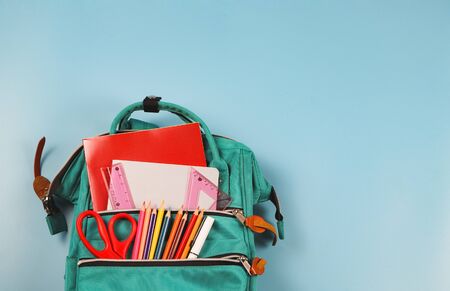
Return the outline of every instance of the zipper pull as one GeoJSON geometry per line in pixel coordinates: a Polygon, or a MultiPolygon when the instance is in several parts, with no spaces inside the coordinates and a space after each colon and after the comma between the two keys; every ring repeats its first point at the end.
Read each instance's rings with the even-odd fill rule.
{"type": "Polygon", "coordinates": [[[244,268],[250,276],[254,276],[254,271],[250,263],[249,262],[247,257],[243,256],[239,256],[238,260],[240,261],[244,268]]]}
{"type": "Polygon", "coordinates": [[[253,260],[252,264],[251,264],[246,256],[239,256],[238,260],[240,261],[243,266],[250,276],[256,276],[261,275],[264,273],[265,269],[266,260],[262,258],[256,257],[253,260]]]}
{"type": "Polygon", "coordinates": [[[267,262],[265,259],[257,257],[255,257],[252,262],[252,270],[254,271],[254,275],[261,275],[263,274],[265,270],[265,266],[267,262]]]}
{"type": "Polygon", "coordinates": [[[277,241],[277,233],[275,228],[271,224],[264,220],[261,216],[256,215],[248,216],[250,217],[245,217],[242,209],[233,209],[231,213],[245,226],[251,229],[253,232],[258,233],[262,233],[266,231],[270,231],[274,236],[273,240],[272,245],[275,245],[277,241]]]}

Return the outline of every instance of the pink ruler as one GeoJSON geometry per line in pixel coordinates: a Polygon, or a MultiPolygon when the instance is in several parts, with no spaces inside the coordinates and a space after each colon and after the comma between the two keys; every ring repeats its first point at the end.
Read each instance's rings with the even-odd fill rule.
{"type": "Polygon", "coordinates": [[[110,177],[109,198],[113,209],[134,209],[135,205],[129,187],[122,164],[119,163],[112,165],[110,172],[110,177]]]}
{"type": "Polygon", "coordinates": [[[198,171],[192,168],[190,174],[187,194],[185,200],[185,207],[190,210],[195,209],[198,207],[213,210],[217,209],[217,203],[218,187],[198,171]],[[210,196],[208,197],[211,198],[206,200],[205,204],[199,205],[200,200],[204,201],[204,199],[200,199],[201,194],[202,195],[210,196]]]}

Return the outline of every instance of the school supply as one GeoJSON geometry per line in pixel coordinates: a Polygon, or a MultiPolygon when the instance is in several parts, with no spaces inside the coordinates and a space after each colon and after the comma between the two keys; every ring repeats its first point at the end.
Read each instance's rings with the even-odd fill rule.
{"type": "Polygon", "coordinates": [[[218,191],[217,206],[216,204],[217,210],[223,210],[227,208],[232,202],[232,198],[227,194],[219,189],[218,191]]]}
{"type": "Polygon", "coordinates": [[[132,255],[132,259],[138,259],[140,243],[143,228],[144,220],[145,216],[146,204],[144,201],[140,210],[138,220],[138,224],[136,234],[134,241],[134,243],[132,255]]]}
{"type": "Polygon", "coordinates": [[[178,246],[174,256],[175,259],[180,259],[185,247],[188,240],[193,229],[198,216],[198,208],[193,214],[191,217],[189,222],[180,241],[179,246],[178,246]]]}
{"type": "Polygon", "coordinates": [[[215,210],[218,190],[217,186],[219,179],[219,173],[217,169],[212,167],[193,167],[184,165],[180,165],[157,163],[121,160],[113,159],[113,164],[120,165],[121,176],[126,177],[127,183],[132,194],[133,199],[137,205],[148,199],[155,201],[165,201],[166,208],[175,209],[186,201],[192,201],[189,205],[184,203],[186,210],[194,210],[198,207],[208,209],[215,210]],[[204,180],[201,182],[192,181],[192,170],[195,171],[195,180],[201,175],[204,180]],[[197,196],[191,199],[187,196],[191,194],[197,196]],[[192,191],[187,190],[193,187],[192,191]]]}
{"type": "Polygon", "coordinates": [[[140,260],[144,258],[144,254],[145,246],[146,241],[149,227],[150,223],[151,209],[150,201],[145,209],[145,213],[143,225],[139,247],[138,259],[140,259],[140,260]]]}
{"type": "MultiPolygon", "coordinates": [[[[170,127],[158,129],[146,130],[113,135],[108,135],[91,138],[87,138],[83,140],[93,207],[97,211],[107,209],[108,193],[105,188],[101,169],[112,165],[112,160],[116,159],[129,160],[201,166],[206,166],[203,146],[198,122],[190,124],[170,127]]],[[[143,201],[136,201],[135,202],[140,203],[143,201]]]]}
{"type": "Polygon", "coordinates": [[[164,218],[163,223],[161,229],[161,233],[159,238],[157,247],[155,255],[155,259],[161,259],[164,248],[164,243],[166,240],[167,235],[169,232],[168,230],[170,226],[171,215],[171,211],[169,210],[167,210],[166,215],[164,218]]]}
{"type": "MultiPolygon", "coordinates": [[[[125,131],[154,129],[156,125],[132,118],[133,112],[143,110],[150,112],[165,111],[172,112],[184,122],[198,122],[201,126],[204,151],[208,166],[217,168],[219,172],[219,189],[233,198],[231,203],[224,211],[205,211],[205,216],[214,218],[214,226],[204,242],[199,259],[164,261],[165,260],[138,261],[125,259],[115,260],[98,259],[85,247],[76,231],[69,233],[70,245],[65,264],[65,291],[147,290],[158,290],[177,291],[186,289],[216,291],[222,290],[253,291],[257,288],[257,276],[263,273],[264,260],[256,258],[255,237],[261,237],[253,232],[255,223],[263,225],[253,218],[253,205],[269,201],[275,206],[274,211],[280,237],[283,238],[283,220],[278,199],[273,187],[264,177],[253,152],[241,142],[212,134],[208,127],[198,116],[187,109],[178,105],[161,101],[157,98],[146,98],[144,102],[138,102],[124,108],[114,119],[109,130],[110,136],[120,136],[125,131]]],[[[93,207],[93,203],[84,148],[80,147],[75,151],[50,183],[41,176],[40,165],[43,143],[40,142],[35,158],[35,190],[39,192],[39,197],[45,208],[47,224],[52,235],[67,229],[64,216],[58,211],[56,203],[61,200],[68,204],[75,204],[74,217],[93,207]]],[[[82,227],[85,235],[95,247],[100,247],[101,243],[94,218],[84,219],[82,227]]],[[[163,139],[145,143],[140,143],[133,146],[143,148],[149,155],[165,155],[167,146],[163,139]]],[[[123,238],[132,228],[129,222],[124,221],[116,226],[117,236],[123,238]]],[[[170,147],[180,147],[183,151],[190,150],[190,145],[183,143],[184,139],[175,137],[176,143],[170,147]]],[[[107,224],[117,211],[102,211],[98,213],[107,224]]],[[[134,160],[132,158],[113,156],[105,166],[111,166],[112,159],[134,160]]],[[[137,219],[139,210],[122,210],[137,219]]],[[[211,106],[210,111],[213,117],[218,109],[211,106]]],[[[47,269],[48,272],[60,273],[57,269],[47,269]]],[[[197,245],[190,252],[199,253],[197,245]]],[[[107,192],[101,180],[99,185],[107,192]]],[[[170,161],[152,161],[155,162],[174,163],[170,161]]],[[[200,240],[194,239],[194,245],[198,244],[200,240]]],[[[99,108],[99,119],[103,109],[99,108]]],[[[219,110],[230,110],[224,107],[219,110]]],[[[107,206],[107,198],[103,205],[107,206]]]]}
{"type": "Polygon", "coordinates": [[[192,259],[198,257],[208,236],[214,222],[214,218],[207,216],[203,221],[197,234],[195,238],[194,237],[194,242],[188,256],[188,259],[192,259]]]}
{"type": "Polygon", "coordinates": [[[192,230],[186,243],[183,251],[181,255],[180,259],[186,259],[189,253],[190,248],[192,247],[192,243],[196,235],[203,220],[204,212],[204,210],[202,210],[198,216],[196,220],[195,224],[192,230]]]}
{"type": "Polygon", "coordinates": [[[177,229],[176,230],[175,236],[169,252],[168,259],[175,259],[175,254],[177,250],[179,244],[184,230],[185,225],[187,221],[187,213],[185,213],[182,217],[177,229]]]}
{"type": "Polygon", "coordinates": [[[133,217],[126,213],[119,213],[113,216],[110,220],[107,228],[101,216],[96,211],[88,210],[79,214],[77,218],[76,225],[77,232],[82,242],[91,253],[97,258],[112,259],[125,259],[129,247],[134,239],[136,231],[136,222],[133,217]],[[94,247],[86,237],[85,233],[82,226],[84,221],[88,216],[94,218],[96,222],[99,235],[104,244],[104,248],[100,250],[94,247]],[[116,237],[114,226],[118,220],[126,220],[130,222],[131,228],[129,235],[125,240],[121,241],[116,237]]]}
{"type": "MultiPolygon", "coordinates": [[[[219,190],[217,186],[218,183],[213,182],[204,175],[199,171],[193,167],[191,167],[188,188],[184,205],[189,209],[194,209],[197,207],[208,209],[224,209],[226,206],[222,208],[217,207],[218,194],[219,190]]],[[[224,202],[224,198],[221,199],[222,203],[224,202]]]]}
{"type": "Polygon", "coordinates": [[[107,208],[118,209],[131,209],[135,208],[134,200],[133,200],[124,170],[123,169],[122,164],[118,163],[111,166],[113,167],[107,167],[101,169],[104,182],[108,190],[109,201],[108,205],[112,206],[107,208]]]}
{"type": "Polygon", "coordinates": [[[150,220],[144,248],[143,259],[148,259],[152,240],[153,237],[156,220],[156,208],[153,208],[150,216],[150,220]]]}
{"type": "Polygon", "coordinates": [[[163,200],[158,210],[155,225],[154,231],[151,243],[150,251],[149,254],[148,259],[152,260],[154,257],[160,233],[161,227],[162,222],[164,214],[164,202],[163,200]]]}
{"type": "Polygon", "coordinates": [[[162,259],[168,259],[170,251],[178,229],[178,227],[181,221],[183,214],[183,206],[181,206],[177,213],[168,238],[163,254],[162,259]]]}

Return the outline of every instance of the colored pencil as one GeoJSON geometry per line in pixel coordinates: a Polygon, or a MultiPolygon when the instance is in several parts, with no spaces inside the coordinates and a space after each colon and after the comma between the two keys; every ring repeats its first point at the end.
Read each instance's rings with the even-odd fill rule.
{"type": "Polygon", "coordinates": [[[162,223],[164,215],[165,210],[164,207],[164,202],[163,200],[158,210],[155,225],[149,254],[148,259],[151,260],[155,257],[154,256],[156,249],[160,233],[162,223]]]}
{"type": "Polygon", "coordinates": [[[189,253],[192,243],[192,242],[198,231],[200,225],[203,219],[204,214],[204,210],[201,210],[201,211],[197,218],[196,219],[195,224],[190,234],[186,244],[182,253],[180,259],[186,259],[189,253]]]}
{"type": "Polygon", "coordinates": [[[143,226],[144,222],[146,205],[144,201],[143,203],[139,213],[138,220],[138,224],[136,233],[134,243],[132,254],[132,259],[137,259],[138,257],[140,243],[143,226]]]}
{"type": "Polygon", "coordinates": [[[155,255],[154,259],[160,259],[162,256],[164,242],[168,233],[169,224],[170,224],[171,215],[171,211],[169,210],[167,210],[167,212],[162,224],[160,237],[159,238],[155,255]]]}
{"type": "Polygon", "coordinates": [[[171,248],[171,246],[173,243],[177,229],[182,217],[183,213],[183,206],[181,206],[181,207],[178,211],[171,229],[163,254],[162,259],[167,259],[171,248]]]}
{"type": "Polygon", "coordinates": [[[197,220],[198,216],[198,210],[197,208],[191,217],[191,218],[182,237],[175,253],[174,258],[176,259],[180,259],[188,240],[193,229],[197,220]]]}
{"type": "Polygon", "coordinates": [[[147,205],[145,212],[144,220],[143,225],[141,236],[140,244],[139,248],[138,259],[143,259],[143,255],[145,246],[146,239],[146,235],[148,231],[150,216],[151,212],[150,203],[150,201],[147,205]]]}
{"type": "Polygon", "coordinates": [[[174,240],[169,253],[168,259],[173,259],[175,258],[175,254],[181,238],[182,236],[183,230],[187,220],[187,213],[185,213],[182,218],[177,229],[174,240]]]}
{"type": "Polygon", "coordinates": [[[143,259],[147,260],[149,256],[149,254],[152,238],[154,231],[155,224],[156,220],[156,208],[153,208],[150,217],[150,221],[146,239],[146,241],[143,255],[143,259]]]}

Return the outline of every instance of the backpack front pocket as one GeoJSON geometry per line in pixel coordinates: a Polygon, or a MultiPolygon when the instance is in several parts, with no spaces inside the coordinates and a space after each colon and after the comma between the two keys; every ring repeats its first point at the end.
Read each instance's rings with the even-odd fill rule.
{"type": "MultiPolygon", "coordinates": [[[[249,253],[248,238],[249,232],[236,217],[233,213],[232,209],[225,211],[205,211],[204,215],[213,217],[215,221],[200,254],[201,257],[210,257],[225,253],[236,253],[243,254],[247,256],[253,256],[249,253]]],[[[86,231],[85,229],[86,237],[94,247],[101,249],[103,247],[103,243],[98,233],[95,220],[87,216],[86,231]]],[[[130,224],[126,221],[118,221],[116,224],[116,232],[118,239],[125,239],[130,231],[130,224]]],[[[112,216],[118,212],[124,212],[130,214],[137,220],[139,210],[122,210],[118,211],[105,211],[99,212],[106,224],[112,216]]],[[[88,250],[81,244],[80,257],[88,258],[92,256],[88,250]]],[[[192,214],[193,210],[188,212],[192,214]]]]}
{"type": "Polygon", "coordinates": [[[90,291],[109,290],[113,291],[124,290],[174,290],[178,291],[185,290],[213,290],[250,290],[252,281],[247,269],[249,267],[247,257],[239,254],[233,254],[216,258],[206,258],[179,260],[120,260],[98,259],[83,259],[78,262],[77,283],[77,290],[82,291],[90,291]]]}

